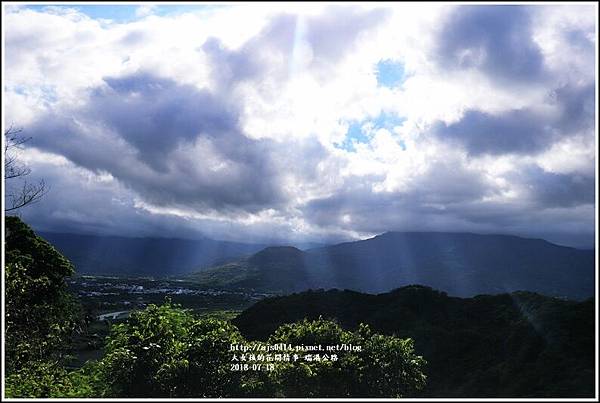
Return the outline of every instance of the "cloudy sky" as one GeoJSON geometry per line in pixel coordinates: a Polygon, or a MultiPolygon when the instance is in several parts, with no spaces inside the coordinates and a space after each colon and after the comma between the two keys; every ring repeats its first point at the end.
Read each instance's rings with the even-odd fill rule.
{"type": "Polygon", "coordinates": [[[21,216],[39,230],[143,236],[207,237],[249,241],[332,241],[362,238],[386,231],[466,231],[543,237],[567,245],[590,246],[594,243],[596,141],[595,114],[597,4],[516,6],[421,4],[341,5],[294,4],[33,6],[3,4],[4,55],[3,96],[5,127],[13,123],[32,139],[19,156],[32,170],[31,179],[43,178],[51,190],[40,203],[20,210],[21,216]]]}

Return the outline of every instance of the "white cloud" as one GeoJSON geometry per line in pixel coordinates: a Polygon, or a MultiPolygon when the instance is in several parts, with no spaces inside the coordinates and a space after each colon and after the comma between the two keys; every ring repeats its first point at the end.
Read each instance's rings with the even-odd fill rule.
{"type": "MultiPolygon", "coordinates": [[[[99,21],[73,9],[61,7],[37,11],[24,7],[5,8],[5,114],[7,122],[41,131],[27,134],[46,138],[38,146],[54,154],[43,163],[68,162],[99,176],[98,182],[120,185],[116,200],[130,200],[126,210],[151,222],[156,217],[186,218],[186,225],[205,231],[224,231],[224,222],[248,233],[270,232],[279,236],[347,236],[404,228],[403,223],[413,222],[423,207],[445,212],[443,223],[475,228],[502,227],[497,214],[474,214],[474,204],[504,203],[511,215],[557,208],[534,198],[520,200],[530,182],[544,174],[595,176],[594,132],[578,123],[584,119],[578,89],[594,84],[596,15],[589,6],[529,6],[531,17],[530,42],[539,48],[527,48],[525,54],[542,54],[543,67],[539,79],[510,81],[505,75],[499,79],[483,59],[467,68],[449,68],[437,54],[441,31],[456,18],[455,6],[437,4],[317,5],[284,4],[250,6],[239,4],[161,16],[154,5],[140,5],[136,11],[137,20],[125,23],[99,21]],[[471,155],[459,144],[431,134],[434,125],[460,123],[471,110],[501,118],[515,111],[528,111],[522,116],[568,116],[548,129],[552,134],[539,150],[519,154],[471,155]],[[159,120],[187,130],[194,119],[209,119],[219,113],[234,122],[234,134],[222,132],[153,135],[165,148],[150,156],[148,122],[159,120]],[[168,101],[161,99],[135,101],[135,90],[97,102],[113,84],[151,75],[154,85],[165,79],[174,88],[168,101]],[[397,88],[378,86],[375,67],[380,60],[394,60],[403,66],[406,78],[397,88]],[[387,209],[350,208],[343,203],[402,205],[406,212],[388,220],[390,229],[376,215],[387,209]],[[340,148],[353,124],[371,127],[367,141],[357,142],[353,150],[340,148]],[[326,222],[313,207],[334,199],[339,209],[339,221],[326,222]],[[533,165],[541,168],[527,176],[515,176],[515,172],[533,165]],[[118,105],[138,121],[128,122],[112,105],[118,105]],[[398,120],[382,128],[380,116],[394,116],[398,120]],[[457,187],[471,199],[459,201],[452,187],[457,187]],[[369,194],[368,200],[356,201],[357,188],[369,194]],[[217,208],[221,197],[237,207],[217,208]],[[163,158],[162,171],[149,160],[163,158]],[[480,189],[469,189],[451,181],[459,181],[480,189]],[[52,135],[40,128],[51,126],[57,131],[52,135]],[[187,183],[177,183],[176,177],[187,178],[187,183]],[[206,99],[220,106],[204,104],[195,112],[206,99]],[[47,136],[56,136],[54,147],[47,136]]],[[[575,205],[556,216],[581,217],[587,210],[575,205]]],[[[63,224],[75,214],[76,206],[61,216],[63,224]]],[[[32,150],[30,162],[41,165],[40,155],[32,150]]],[[[459,51],[466,41],[461,37],[455,44],[459,51]]],[[[552,176],[553,186],[564,178],[552,176]]],[[[520,35],[530,32],[527,27],[518,29],[520,35]]],[[[496,29],[515,29],[508,23],[496,29]]],[[[76,186],[73,177],[63,185],[76,186]]],[[[543,219],[552,220],[551,209],[543,219]]]]}
{"type": "Polygon", "coordinates": [[[136,17],[141,18],[146,17],[155,13],[157,8],[157,5],[152,4],[148,4],[146,5],[138,6],[135,12],[136,17]]]}

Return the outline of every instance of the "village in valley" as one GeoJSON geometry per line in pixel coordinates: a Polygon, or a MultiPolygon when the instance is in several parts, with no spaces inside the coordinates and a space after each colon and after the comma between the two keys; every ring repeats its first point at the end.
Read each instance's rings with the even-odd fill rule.
{"type": "Polygon", "coordinates": [[[194,282],[181,279],[155,279],[151,277],[127,277],[82,275],[73,277],[69,281],[69,286],[80,298],[86,310],[87,315],[101,321],[126,319],[132,310],[145,308],[150,303],[160,304],[167,298],[173,302],[200,313],[210,313],[216,311],[239,311],[244,309],[259,300],[274,295],[268,293],[245,290],[228,290],[208,288],[194,282]]]}

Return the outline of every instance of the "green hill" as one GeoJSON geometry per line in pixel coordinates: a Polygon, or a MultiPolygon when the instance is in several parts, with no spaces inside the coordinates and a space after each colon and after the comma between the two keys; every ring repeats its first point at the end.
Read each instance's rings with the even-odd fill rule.
{"type": "Polygon", "coordinates": [[[245,336],[251,339],[263,339],[281,324],[320,317],[334,319],[347,329],[354,329],[361,322],[368,323],[376,332],[414,338],[417,353],[423,355],[429,364],[426,370],[428,381],[423,396],[430,397],[592,397],[594,393],[594,304],[592,299],[580,302],[552,298],[529,292],[518,292],[496,295],[481,295],[467,299],[450,297],[445,293],[421,286],[408,286],[385,294],[371,295],[346,290],[310,291],[262,300],[239,315],[233,322],[245,336]]]}
{"type": "Polygon", "coordinates": [[[295,247],[269,247],[248,258],[245,258],[190,275],[186,278],[194,280],[204,285],[219,288],[249,289],[272,292],[285,292],[302,290],[318,284],[317,282],[311,282],[305,269],[304,260],[304,253],[295,247]]]}

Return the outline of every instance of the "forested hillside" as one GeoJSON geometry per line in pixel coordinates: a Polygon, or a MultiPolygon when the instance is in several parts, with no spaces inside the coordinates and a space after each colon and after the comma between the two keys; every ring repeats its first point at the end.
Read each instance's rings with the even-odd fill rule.
{"type": "Polygon", "coordinates": [[[421,395],[429,397],[465,397],[563,397],[568,396],[591,397],[594,392],[594,303],[591,299],[581,302],[562,300],[528,292],[493,295],[482,295],[466,299],[450,297],[445,293],[421,286],[408,286],[388,293],[375,295],[340,290],[312,291],[266,299],[257,303],[232,321],[249,339],[263,339],[281,324],[319,317],[336,320],[344,329],[355,329],[361,321],[371,326],[375,331],[403,338],[408,337],[415,339],[415,348],[427,361],[428,384],[421,395]]]}

